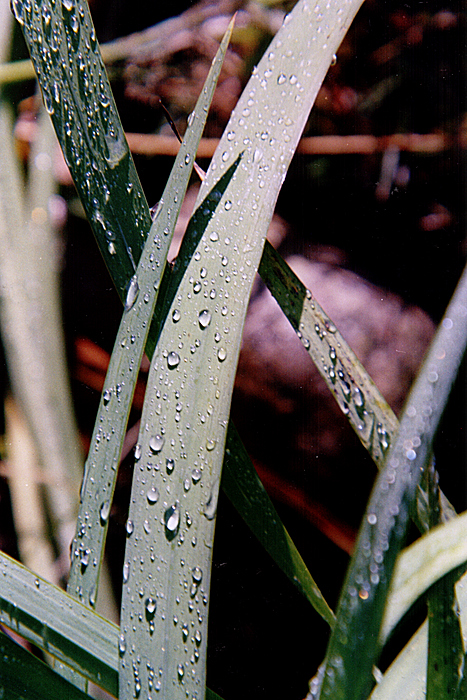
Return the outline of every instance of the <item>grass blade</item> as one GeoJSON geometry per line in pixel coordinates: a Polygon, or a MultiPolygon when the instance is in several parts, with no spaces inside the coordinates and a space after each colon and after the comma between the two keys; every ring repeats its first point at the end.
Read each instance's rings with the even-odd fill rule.
{"type": "Polygon", "coordinates": [[[282,570],[327,623],[332,627],[335,620],[334,614],[327,603],[291,539],[260,480],[242,443],[232,424],[228,432],[221,484],[224,491],[242,517],[267,551],[282,570]]]}
{"type": "MultiPolygon", "coordinates": [[[[78,673],[113,695],[118,697],[118,646],[119,630],[117,626],[105,620],[87,607],[44,579],[36,576],[25,567],[6,555],[0,553],[0,624],[13,631],[38,648],[71,667],[78,673]]],[[[8,664],[1,663],[1,681],[9,673],[8,664]]],[[[207,700],[218,700],[219,696],[208,689],[206,695],[207,700]]],[[[25,674],[35,679],[34,673],[29,666],[25,674]]],[[[27,693],[28,698],[35,697],[27,693]]]]}
{"type": "MultiPolygon", "coordinates": [[[[379,469],[381,469],[387,452],[397,433],[399,421],[358,359],[328,316],[277,251],[266,241],[259,272],[263,280],[275,298],[303,344],[344,414],[379,469]]],[[[428,500],[428,490],[422,483],[417,493],[417,507],[412,516],[421,532],[427,531],[430,527],[428,500]]],[[[439,509],[442,520],[455,516],[455,511],[442,492],[440,492],[439,509]]]]}
{"type": "MultiPolygon", "coordinates": [[[[46,491],[51,511],[52,525],[62,559],[62,573],[66,572],[70,539],[74,528],[77,506],[76,492],[79,484],[81,468],[81,454],[72,412],[64,349],[59,298],[59,267],[56,252],[55,230],[48,213],[48,204],[54,192],[51,173],[33,166],[30,170],[28,197],[23,197],[20,169],[12,143],[13,123],[8,105],[2,100],[0,107],[0,158],[2,165],[0,172],[0,272],[2,280],[1,297],[1,314],[2,336],[6,351],[9,373],[15,395],[20,402],[33,437],[36,451],[46,478],[46,491]]],[[[50,129],[42,115],[38,121],[41,125],[40,138],[33,152],[33,156],[46,153],[50,147],[50,129]]]]}
{"type": "MultiPolygon", "coordinates": [[[[466,568],[465,564],[455,571],[451,572],[435,583],[428,594],[428,639],[427,700],[450,700],[460,688],[464,672],[463,661],[465,652],[463,645],[455,588],[455,583],[465,572],[466,568]]],[[[428,486],[430,520],[433,527],[441,523],[441,507],[438,480],[433,467],[426,470],[428,486]]],[[[447,540],[454,547],[456,541],[447,540]]]]}
{"type": "MultiPolygon", "coordinates": [[[[63,591],[4,554],[0,554],[0,623],[19,634],[28,641],[70,667],[80,674],[114,695],[118,695],[118,678],[117,674],[118,658],[117,644],[118,628],[81,604],[63,591]]],[[[2,664],[1,678],[4,670],[2,664]]]]}
{"type": "Polygon", "coordinates": [[[128,282],[134,271],[151,224],[150,214],[119,118],[99,49],[87,2],[56,3],[51,0],[36,3],[14,0],[12,8],[16,18],[21,25],[40,85],[46,110],[50,114],[66,161],[103,256],[121,298],[125,298],[128,282]]]}
{"type": "MultiPolygon", "coordinates": [[[[231,396],[248,296],[261,256],[265,236],[282,181],[314,99],[334,53],[360,3],[350,3],[342,10],[339,2],[331,3],[321,17],[305,2],[298,3],[259,64],[231,118],[199,193],[198,206],[210,195],[215,196],[220,179],[239,161],[231,180],[190,261],[173,301],[152,359],[138,443],[142,449],[135,468],[130,509],[122,605],[122,633],[120,689],[123,698],[150,691],[158,678],[163,697],[203,697],[205,686],[206,639],[212,545],[217,499],[231,396]],[[159,501],[152,505],[147,498],[148,491],[157,489],[159,501]]],[[[189,236],[185,247],[193,245],[189,236]]]]}
{"type": "Polygon", "coordinates": [[[427,589],[438,581],[446,574],[467,561],[467,513],[463,513],[447,523],[434,528],[417,540],[399,555],[387,599],[387,603],[380,634],[380,644],[385,643],[395,626],[412,605],[427,589]]]}
{"type": "Polygon", "coordinates": [[[95,605],[100,565],[102,560],[109,515],[115,484],[120,455],[137,378],[136,370],[140,365],[145,347],[172,236],[192,170],[197,147],[203,131],[209,108],[228,45],[233,27],[231,23],[218,51],[200,97],[191,118],[191,123],[174,164],[170,178],[159,203],[155,218],[137,268],[128,289],[125,308],[107,373],[82,485],[80,511],[73,546],[73,555],[68,590],[87,604],[95,605]],[[112,434],[120,437],[109,441],[105,437],[112,434]]]}
{"type": "Polygon", "coordinates": [[[65,697],[69,700],[83,700],[89,698],[88,694],[83,693],[58,675],[48,666],[22,647],[17,644],[0,630],[0,655],[3,661],[8,661],[2,664],[2,670],[0,684],[1,695],[8,700],[46,700],[60,700],[65,697]]]}
{"type": "Polygon", "coordinates": [[[398,430],[398,421],[394,413],[382,396],[370,377],[331,320],[287,264],[267,241],[259,270],[261,277],[275,298],[297,334],[354,430],[376,464],[380,469],[391,442],[398,430]]]}
{"type": "MultiPolygon", "coordinates": [[[[426,685],[427,679],[428,623],[425,622],[385,673],[383,678],[370,695],[370,700],[392,700],[396,698],[403,697],[409,700],[425,700],[427,689],[426,685]]],[[[459,604],[459,619],[464,631],[463,636],[464,647],[467,648],[467,574],[456,585],[456,594],[459,604]]],[[[452,693],[453,700],[460,700],[465,697],[465,683],[466,673],[464,676],[457,693],[452,693]]]]}
{"type": "Polygon", "coordinates": [[[421,476],[431,452],[431,445],[467,342],[467,270],[465,270],[411,391],[401,420],[397,439],[388,453],[385,465],[376,482],[359,535],[356,550],[349,569],[339,604],[337,619],[326,656],[326,670],[321,690],[321,698],[333,693],[335,699],[360,700],[366,697],[372,686],[372,670],[380,650],[373,640],[378,637],[386,599],[397,556],[405,534],[410,512],[421,476]]]}

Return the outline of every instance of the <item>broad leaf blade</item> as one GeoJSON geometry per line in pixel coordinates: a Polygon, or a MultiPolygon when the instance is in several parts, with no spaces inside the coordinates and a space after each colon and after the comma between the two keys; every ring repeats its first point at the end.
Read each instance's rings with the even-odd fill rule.
{"type": "Polygon", "coordinates": [[[338,2],[330,3],[322,16],[305,2],[298,3],[259,64],[231,118],[200,191],[198,203],[215,194],[221,177],[241,159],[192,257],[173,302],[153,356],[139,438],[141,454],[135,468],[129,517],[131,522],[126,550],[122,608],[122,650],[120,689],[124,698],[150,690],[159,669],[164,669],[160,679],[162,695],[173,698],[205,694],[206,637],[212,545],[217,500],[231,396],[248,297],[261,256],[265,236],[281,184],[316,93],[337,48],[360,2],[349,3],[343,10],[338,2]],[[158,504],[148,503],[148,489],[158,489],[158,504]]]}

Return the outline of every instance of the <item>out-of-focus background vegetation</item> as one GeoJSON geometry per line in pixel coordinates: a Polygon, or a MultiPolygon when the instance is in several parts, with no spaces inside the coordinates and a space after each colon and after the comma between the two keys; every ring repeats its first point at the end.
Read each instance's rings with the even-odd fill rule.
{"type": "MultiPolygon", "coordinates": [[[[466,21],[465,7],[455,0],[409,2],[367,0],[352,26],[323,85],[281,193],[270,236],[339,327],[395,410],[399,410],[427,345],[452,292],[465,261],[466,21]]],[[[300,344],[259,282],[248,315],[232,413],[258,470],[311,571],[331,603],[335,602],[375,469],[331,399],[300,344]]],[[[178,147],[160,104],[165,104],[182,134],[228,19],[238,9],[236,28],[215,97],[199,157],[200,166],[205,168],[245,82],[292,4],[233,1],[152,3],[142,0],[93,0],[90,5],[101,44],[136,33],[122,57],[114,57],[108,68],[116,99],[149,202],[157,203],[178,147]],[[147,29],[167,20],[162,32],[147,29]]],[[[224,498],[219,509],[212,590],[208,685],[226,698],[301,697],[325,650],[326,627],[278,572],[224,498]]],[[[61,189],[63,309],[74,401],[84,449],[91,433],[108,358],[122,310],[100,257],[59,151],[51,155],[61,189]]],[[[436,443],[437,465],[444,491],[459,510],[466,509],[465,450],[465,373],[462,369],[436,443]]],[[[110,521],[108,560],[116,580],[120,582],[127,503],[131,480],[132,457],[130,433],[110,521]]],[[[25,159],[34,138],[38,101],[33,80],[9,88],[17,109],[16,140],[18,151],[25,159]]],[[[17,557],[18,551],[9,504],[8,469],[4,462],[0,484],[0,548],[17,557]]],[[[144,387],[143,371],[130,425],[137,423],[144,387]]],[[[15,58],[27,56],[17,32],[15,58]]],[[[2,361],[2,386],[6,394],[9,379],[2,361]]],[[[183,212],[187,219],[191,194],[183,212]]]]}

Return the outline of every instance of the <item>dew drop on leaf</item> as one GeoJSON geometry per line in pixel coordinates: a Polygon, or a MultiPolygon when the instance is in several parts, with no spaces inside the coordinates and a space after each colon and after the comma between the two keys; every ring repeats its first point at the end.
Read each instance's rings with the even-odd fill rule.
{"type": "Polygon", "coordinates": [[[152,436],[149,441],[149,447],[151,451],[155,454],[159,453],[162,449],[164,445],[165,440],[163,436],[159,435],[155,435],[157,436],[152,436]]]}
{"type": "Polygon", "coordinates": [[[107,522],[110,512],[110,506],[111,508],[110,500],[105,500],[102,504],[99,511],[101,523],[104,524],[107,522]]]}
{"type": "Polygon", "coordinates": [[[136,276],[133,276],[130,281],[127,292],[125,302],[125,306],[124,304],[125,311],[129,311],[134,305],[137,299],[139,292],[139,287],[138,282],[136,276]]]}
{"type": "Polygon", "coordinates": [[[130,566],[128,562],[125,562],[123,568],[123,583],[127,583],[129,578],[130,568],[130,566]]]}
{"type": "Polygon", "coordinates": [[[146,617],[148,618],[152,618],[155,614],[157,607],[157,601],[154,599],[156,598],[148,597],[145,602],[146,617]]]}
{"type": "Polygon", "coordinates": [[[173,369],[177,367],[180,362],[180,358],[178,354],[173,351],[168,354],[167,359],[167,364],[170,369],[173,369]]]}
{"type": "Polygon", "coordinates": [[[167,509],[164,514],[165,532],[166,536],[169,540],[173,539],[176,535],[179,527],[180,519],[179,506],[176,504],[167,509]]]}
{"type": "Polygon", "coordinates": [[[204,513],[205,517],[209,520],[213,520],[215,516],[217,511],[218,493],[218,481],[216,480],[212,486],[208,499],[205,505],[204,513]]]}
{"type": "Polygon", "coordinates": [[[153,487],[151,487],[147,492],[146,496],[148,501],[151,505],[153,505],[158,502],[159,496],[159,492],[157,488],[153,487]]]}
{"type": "Polygon", "coordinates": [[[209,324],[211,320],[211,314],[208,310],[204,309],[206,310],[201,311],[198,318],[199,324],[202,329],[206,329],[209,324]]]}

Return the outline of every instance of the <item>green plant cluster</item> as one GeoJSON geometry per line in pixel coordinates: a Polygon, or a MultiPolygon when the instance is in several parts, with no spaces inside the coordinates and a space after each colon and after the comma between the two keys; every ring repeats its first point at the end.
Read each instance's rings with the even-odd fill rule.
{"type": "MultiPolygon", "coordinates": [[[[467,342],[467,277],[463,274],[398,421],[329,317],[265,239],[279,191],[322,80],[359,6],[360,0],[299,1],[263,55],[233,113],[200,188],[196,206],[174,267],[166,266],[168,250],[233,26],[232,20],[211,67],[153,220],[134,165],[114,102],[87,5],[83,0],[13,0],[12,8],[24,34],[42,92],[43,99],[98,244],[123,303],[123,314],[103,390],[82,483],[66,593],[6,555],[0,555],[0,695],[5,698],[89,697],[91,682],[117,698],[216,698],[206,686],[207,631],[213,539],[220,487],[275,561],[331,628],[324,662],[310,682],[309,698],[348,700],[412,698],[466,698],[467,588],[464,575],[467,558],[467,515],[456,515],[439,488],[432,452],[433,439],[467,342]],[[228,416],[248,299],[258,269],[379,470],[335,613],[330,609],[268,497],[228,416]],[[103,568],[103,553],[118,467],[139,366],[145,351],[152,361],[137,444],[129,512],[119,627],[95,611],[103,568]],[[395,625],[421,596],[428,597],[428,619],[382,675],[375,667],[395,625]],[[11,639],[9,629],[43,652],[47,664],[11,639]],[[423,534],[410,547],[402,549],[411,518],[423,534]]],[[[6,257],[13,232],[26,228],[31,217],[22,198],[20,178],[6,175],[18,171],[11,145],[11,117],[5,96],[1,102],[0,175],[1,244],[6,257]]],[[[32,336],[15,336],[13,301],[5,292],[2,325],[14,368],[17,343],[33,342],[32,336]]],[[[50,489],[58,524],[70,521],[74,512],[64,489],[50,489]]],[[[30,377],[22,391],[26,397],[35,379],[30,377]]],[[[40,205],[45,189],[33,191],[40,205]]],[[[49,427],[37,424],[39,436],[49,427]]]]}

